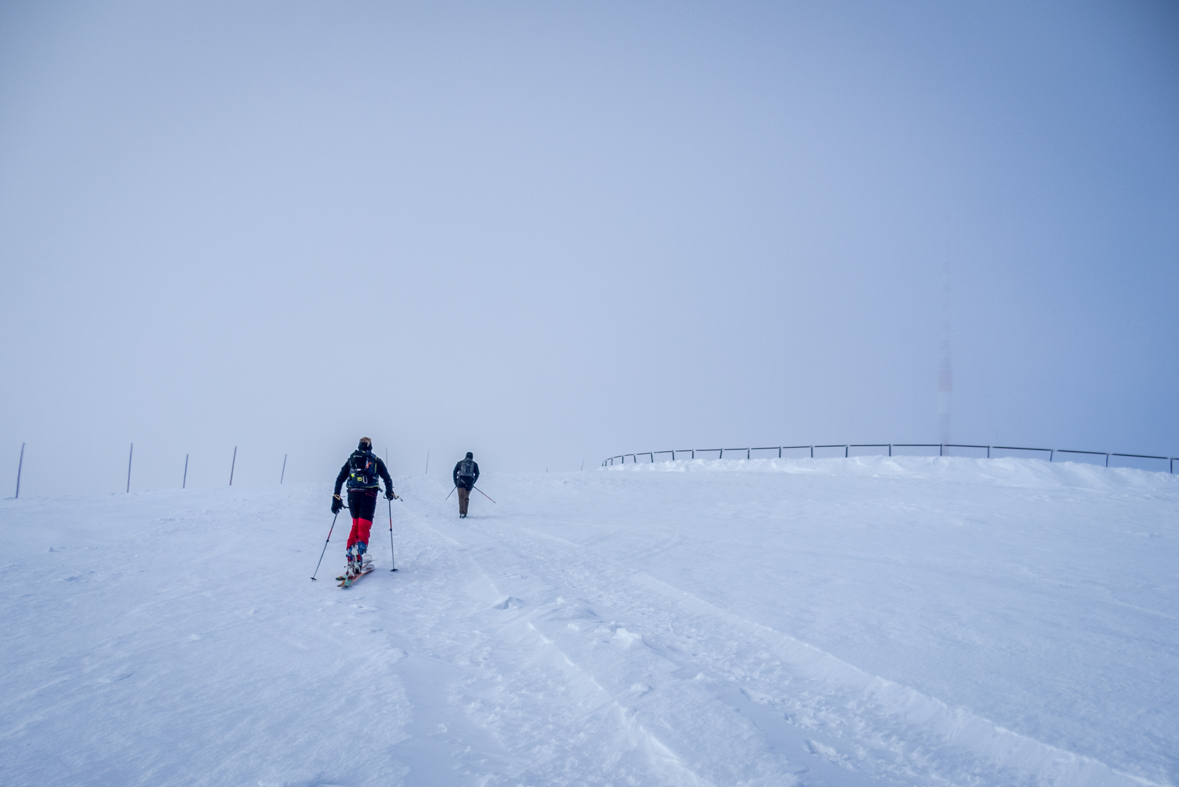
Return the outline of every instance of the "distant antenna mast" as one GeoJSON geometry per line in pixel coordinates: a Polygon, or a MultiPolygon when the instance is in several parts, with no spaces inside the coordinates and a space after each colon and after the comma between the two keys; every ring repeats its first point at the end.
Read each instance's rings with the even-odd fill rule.
{"type": "Polygon", "coordinates": [[[945,445],[951,443],[951,415],[952,381],[950,342],[951,308],[951,290],[949,248],[949,233],[947,227],[946,242],[946,251],[942,275],[943,294],[942,311],[942,338],[938,393],[939,439],[941,444],[945,445]]]}

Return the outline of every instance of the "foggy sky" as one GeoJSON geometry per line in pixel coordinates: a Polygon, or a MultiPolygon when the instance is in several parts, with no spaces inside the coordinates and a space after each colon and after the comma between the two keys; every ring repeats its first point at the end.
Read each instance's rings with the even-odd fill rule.
{"type": "Polygon", "coordinates": [[[7,3],[0,6],[0,493],[11,496],[21,442],[28,442],[22,497],[122,491],[129,443],[137,445],[132,491],[179,486],[186,452],[191,486],[225,484],[236,444],[235,484],[276,483],[286,453],[288,481],[330,481],[360,435],[370,435],[396,474],[446,472],[470,449],[486,471],[573,471],[621,451],[792,443],[937,441],[943,269],[949,267],[953,440],[1179,455],[1179,265],[1179,12],[1168,2],[1041,3],[7,3]]]}

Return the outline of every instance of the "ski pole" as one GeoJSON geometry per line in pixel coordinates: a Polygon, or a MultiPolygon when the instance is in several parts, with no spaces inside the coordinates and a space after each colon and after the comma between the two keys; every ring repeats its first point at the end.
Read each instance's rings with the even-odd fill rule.
{"type": "Polygon", "coordinates": [[[494,503],[497,501],[495,501],[476,487],[473,487],[481,494],[492,502],[494,503]]]}
{"type": "Polygon", "coordinates": [[[395,564],[395,554],[393,542],[393,534],[391,508],[391,499],[387,499],[389,511],[389,526],[391,550],[391,559],[393,566],[390,571],[397,571],[395,564]]]}
{"type": "Polygon", "coordinates": [[[450,492],[444,500],[445,503],[449,498],[454,492],[457,488],[457,484],[450,492]]]}
{"type": "Polygon", "coordinates": [[[312,581],[316,581],[316,576],[324,555],[326,552],[326,548],[333,530],[335,522],[338,516],[338,512],[336,512],[333,517],[332,524],[322,552],[321,551],[321,556],[311,579],[312,581]]]}

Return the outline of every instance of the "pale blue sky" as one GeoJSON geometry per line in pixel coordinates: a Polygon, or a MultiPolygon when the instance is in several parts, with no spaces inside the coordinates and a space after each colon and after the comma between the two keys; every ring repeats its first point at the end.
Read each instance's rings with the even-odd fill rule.
{"type": "Polygon", "coordinates": [[[936,440],[942,265],[951,265],[954,440],[1178,454],[1179,14],[1172,3],[302,3],[11,3],[0,6],[0,413],[0,468],[15,467],[21,441],[29,442],[26,494],[122,490],[128,442],[137,442],[136,489],[176,486],[188,451],[192,484],[225,483],[232,446],[239,445],[238,483],[272,482],[289,451],[288,480],[329,479],[362,432],[390,451],[394,473],[445,471],[468,449],[490,470],[570,470],[622,451],[715,445],[936,440]]]}

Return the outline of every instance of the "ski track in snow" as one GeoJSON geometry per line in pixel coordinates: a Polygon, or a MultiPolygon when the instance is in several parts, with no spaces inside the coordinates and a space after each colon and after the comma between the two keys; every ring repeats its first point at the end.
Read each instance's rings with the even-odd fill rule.
{"type": "Polygon", "coordinates": [[[1175,600],[1174,572],[1156,569],[1116,586],[1088,569],[1084,560],[1131,560],[1146,538],[1163,566],[1175,559],[1179,483],[1165,476],[1012,460],[872,460],[819,462],[689,462],[567,475],[487,476],[500,505],[473,500],[471,518],[459,521],[443,487],[430,478],[400,478],[394,513],[398,573],[388,572],[388,527],[379,510],[370,546],[378,571],[349,590],[335,588],[348,524],[338,521],[317,582],[309,582],[328,525],[326,486],[148,493],[108,498],[4,501],[0,506],[3,695],[0,699],[0,783],[15,785],[250,784],[301,787],[380,785],[1173,785],[1176,773],[1174,690],[1137,714],[1145,727],[1103,726],[1101,700],[1072,707],[1094,667],[1058,658],[1074,648],[1115,647],[1121,632],[1104,617],[1083,620],[1071,605],[1092,603],[1134,615],[1127,633],[1158,646],[1140,657],[1131,642],[1108,660],[1144,663],[1111,684],[1147,697],[1156,667],[1179,666],[1173,617],[1157,599],[1175,600]],[[972,669],[953,662],[980,651],[1021,660],[1029,642],[1054,658],[1032,677],[1003,662],[985,666],[999,700],[977,690],[972,669]],[[911,605],[964,581],[980,596],[974,623],[942,595],[930,614],[949,614],[951,626],[893,605],[892,593],[911,605]],[[1006,723],[895,679],[899,675],[1006,714],[1029,696],[1041,706],[1006,723]],[[857,611],[861,577],[895,618],[857,611]],[[1061,526],[1001,525],[1029,506],[1030,518],[1056,513],[1061,526]],[[1076,635],[1046,617],[1027,631],[1016,622],[1060,607],[1076,635]],[[1007,586],[1021,581],[1036,594],[1063,594],[1043,603],[1007,586]],[[829,643],[842,657],[782,628],[788,625],[829,643]],[[1043,564],[1021,557],[1041,549],[1062,556],[1043,564]],[[778,523],[742,542],[739,528],[778,523]],[[869,660],[892,673],[891,680],[848,658],[869,660]],[[1083,532],[1079,511],[1092,511],[1098,526],[1083,532]],[[905,530],[909,522],[937,522],[935,531],[905,530]],[[868,529],[842,532],[833,523],[863,523],[868,529]],[[872,542],[879,520],[895,531],[872,542]],[[968,541],[935,542],[942,529],[968,541]],[[979,552],[957,563],[964,542],[979,552]],[[776,579],[788,557],[792,579],[776,579]]]}

